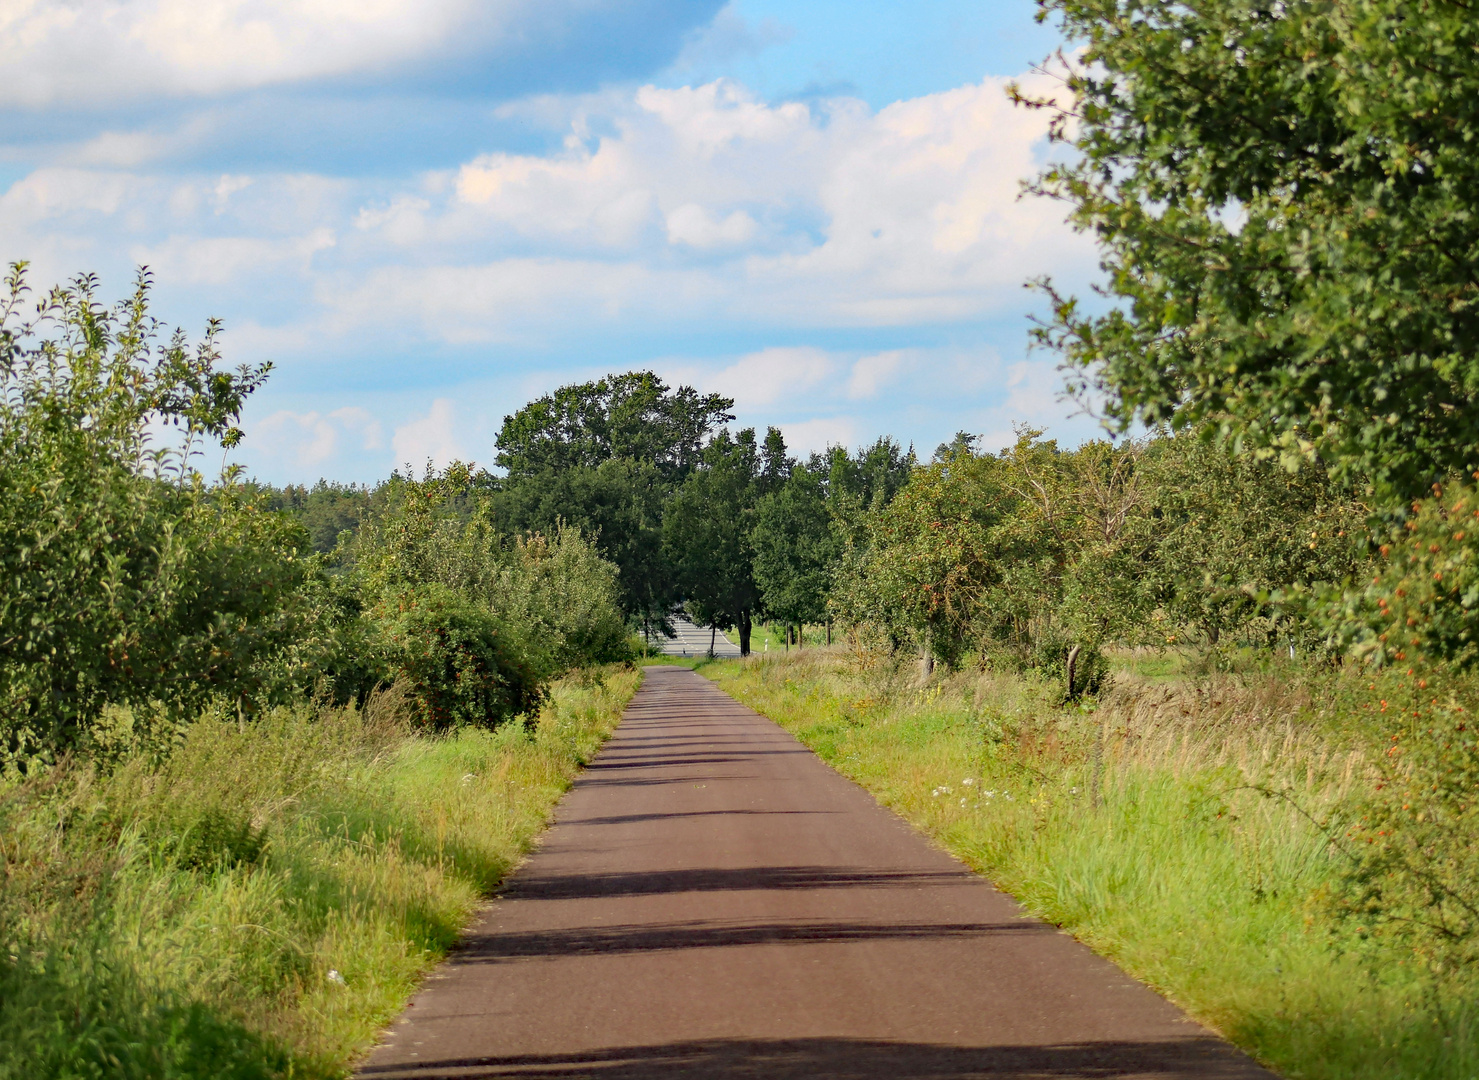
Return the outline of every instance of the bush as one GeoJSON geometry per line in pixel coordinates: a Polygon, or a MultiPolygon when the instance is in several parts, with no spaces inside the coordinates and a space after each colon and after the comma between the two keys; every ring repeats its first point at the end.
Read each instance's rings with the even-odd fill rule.
{"type": "Polygon", "coordinates": [[[95,281],[86,276],[44,298],[34,319],[23,318],[24,264],[14,264],[0,300],[0,574],[5,580],[0,613],[0,753],[19,762],[69,748],[105,703],[160,702],[179,717],[218,694],[252,706],[271,692],[269,662],[295,636],[293,596],[307,574],[302,531],[230,483],[209,491],[191,465],[199,441],[209,435],[231,446],[241,435],[232,425],[246,397],[265,377],[266,367],[229,374],[216,370],[215,323],[192,352],[180,333],[156,346],[158,323],[148,315],[149,278],[141,274],[132,297],[109,310],[94,301],[95,281]],[[151,432],[180,431],[177,444],[153,449],[151,432]]]}
{"type": "Polygon", "coordinates": [[[1360,934],[1394,938],[1407,944],[1436,973],[1448,973],[1479,960],[1479,732],[1474,713],[1459,700],[1472,697],[1472,684],[1458,686],[1442,673],[1414,670],[1411,675],[1381,680],[1391,697],[1370,701],[1386,750],[1378,759],[1376,782],[1354,802],[1345,846],[1352,861],[1336,898],[1338,909],[1359,927],[1360,934]]]}
{"type": "Polygon", "coordinates": [[[535,709],[542,697],[542,682],[511,640],[501,633],[499,620],[444,586],[432,582],[382,598],[372,613],[386,638],[388,663],[396,678],[405,680],[413,697],[419,721],[427,727],[441,731],[462,723],[491,727],[515,715],[535,709]]]}

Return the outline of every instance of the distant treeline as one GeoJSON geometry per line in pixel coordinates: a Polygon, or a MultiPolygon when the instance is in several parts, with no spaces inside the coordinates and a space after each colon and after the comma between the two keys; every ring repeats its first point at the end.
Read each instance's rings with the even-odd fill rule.
{"type": "MultiPolygon", "coordinates": [[[[572,530],[589,539],[615,567],[620,606],[635,627],[657,635],[679,605],[703,624],[738,630],[742,650],[749,652],[750,627],[757,617],[795,625],[829,619],[828,599],[847,538],[906,484],[916,461],[888,437],[854,452],[838,446],[800,461],[789,454],[779,429],[730,431],[732,400],[669,386],[651,372],[631,372],[562,388],[507,417],[497,439],[499,475],[465,466],[424,475],[442,485],[457,475],[457,513],[482,515],[494,531],[507,536],[556,535],[572,530]]],[[[259,489],[267,505],[295,516],[332,564],[339,544],[352,553],[357,529],[394,501],[411,478],[398,473],[373,487],[332,483],[259,489]]]]}
{"type": "Polygon", "coordinates": [[[628,373],[563,388],[508,417],[498,437],[500,475],[460,467],[416,482],[398,474],[372,487],[328,483],[264,490],[268,505],[295,515],[330,562],[355,555],[361,522],[374,520],[417,484],[456,485],[455,512],[485,521],[494,534],[521,536],[579,532],[615,567],[620,607],[633,624],[654,633],[680,604],[703,624],[736,629],[744,652],[757,618],[792,626],[833,622],[860,643],[920,651],[929,661],[1026,664],[1061,675],[1071,696],[1097,685],[1106,644],[1283,647],[1335,656],[1350,637],[1321,604],[1374,554],[1362,484],[1332,478],[1317,460],[1291,471],[1271,459],[1235,455],[1194,433],[1093,442],[1067,450],[1025,428],[1014,446],[990,454],[967,432],[938,447],[928,465],[887,437],[853,453],[839,446],[801,460],[790,456],[778,429],[729,431],[731,401],[665,385],[652,373],[628,373]]]}

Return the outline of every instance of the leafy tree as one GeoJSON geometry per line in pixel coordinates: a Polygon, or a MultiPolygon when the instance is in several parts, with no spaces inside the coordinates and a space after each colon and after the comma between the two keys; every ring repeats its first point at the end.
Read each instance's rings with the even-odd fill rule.
{"type": "Polygon", "coordinates": [[[1423,662],[1463,669],[1479,664],[1479,497],[1472,482],[1436,487],[1430,498],[1414,501],[1407,519],[1386,538],[1362,590],[1329,596],[1328,622],[1340,639],[1358,656],[1378,664],[1423,662]]]}
{"type": "Polygon", "coordinates": [[[110,309],[96,301],[96,279],[86,275],[42,298],[29,318],[24,263],[11,266],[0,308],[0,569],[0,721],[8,754],[19,758],[72,745],[103,703],[159,703],[178,714],[220,694],[249,708],[274,692],[271,668],[299,631],[295,596],[312,571],[302,531],[234,482],[209,490],[193,467],[192,454],[205,437],[234,446],[241,436],[234,424],[244,401],[268,373],[266,366],[221,372],[214,321],[193,350],[180,330],[164,338],[148,307],[150,277],[141,271],[131,296],[110,309]],[[156,443],[173,432],[176,442],[156,443]]]}
{"type": "MultiPolygon", "coordinates": [[[[573,528],[562,528],[552,536],[507,537],[496,528],[491,500],[477,493],[483,479],[468,466],[456,462],[442,472],[429,472],[421,481],[395,476],[378,509],[373,510],[341,554],[382,623],[387,612],[402,613],[427,588],[444,590],[498,630],[501,655],[506,652],[513,667],[500,663],[486,668],[486,677],[507,680],[528,677],[539,683],[578,665],[623,660],[628,654],[625,620],[618,606],[617,569],[573,528]]],[[[508,701],[525,701],[529,692],[509,690],[508,701]]],[[[453,612],[448,602],[438,601],[427,610],[453,612]]],[[[501,714],[477,718],[477,722],[497,721],[501,714]]]]}
{"type": "Polygon", "coordinates": [[[917,464],[913,450],[905,451],[891,438],[884,436],[851,456],[843,446],[831,446],[821,455],[814,455],[807,466],[814,472],[825,473],[828,504],[834,519],[846,538],[853,538],[868,511],[876,511],[887,505],[909,481],[917,464]]]}
{"type": "Polygon", "coordinates": [[[1171,640],[1188,633],[1215,646],[1227,635],[1247,643],[1265,644],[1279,637],[1306,638],[1321,632],[1298,611],[1275,603],[1276,596],[1291,589],[1346,581],[1364,558],[1367,508],[1347,485],[1335,482],[1317,461],[1291,474],[1274,463],[1236,455],[1193,434],[1152,439],[1142,462],[1149,519],[1142,526],[1153,542],[1154,560],[1149,572],[1154,601],[1171,640]]]}
{"type": "Polygon", "coordinates": [[[373,608],[373,615],[383,632],[387,657],[396,677],[407,685],[421,724],[441,731],[462,724],[489,725],[536,707],[542,695],[542,683],[515,642],[502,633],[504,627],[494,613],[438,583],[424,583],[383,594],[373,608]]]}
{"type": "Polygon", "coordinates": [[[751,542],[754,552],[754,576],[767,615],[797,626],[824,621],[828,615],[828,600],[841,555],[841,541],[828,508],[825,474],[797,464],[786,479],[773,490],[760,497],[755,508],[751,542]]]}
{"type": "Polygon", "coordinates": [[[732,400],[716,395],[700,395],[691,387],[670,388],[651,372],[631,372],[557,390],[506,418],[498,439],[497,463],[508,471],[500,501],[499,519],[509,531],[540,531],[551,535],[564,524],[579,527],[619,568],[623,609],[646,625],[663,624],[675,600],[676,580],[662,543],[663,508],[673,491],[698,464],[707,435],[731,417],[732,400]]]}
{"type": "Polygon", "coordinates": [[[1137,469],[1140,447],[1094,443],[1067,453],[1033,429],[1021,431],[1017,443],[998,455],[977,453],[968,437],[942,447],[934,463],[919,470],[891,503],[866,517],[866,543],[853,548],[833,604],[850,621],[872,623],[899,645],[910,640],[932,658],[956,665],[968,650],[1005,651],[1030,664],[1062,673],[1070,695],[1092,688],[1103,671],[1098,647],[1136,625],[1146,612],[1144,574],[1146,543],[1135,527],[1142,506],[1137,469]]]}
{"type": "Polygon", "coordinates": [[[664,517],[664,543],[687,607],[700,623],[721,628],[738,627],[741,653],[748,655],[752,620],[761,598],[755,579],[752,534],[755,504],[764,487],[763,456],[752,429],[745,429],[733,438],[725,428],[704,449],[700,465],[669,500],[664,517]]]}
{"type": "Polygon", "coordinates": [[[1039,0],[1043,17],[1057,16],[1070,40],[1084,45],[1061,99],[1018,99],[1055,112],[1054,133],[1078,152],[1040,177],[1035,190],[1070,203],[1073,223],[1099,240],[1112,308],[1099,314],[1054,293],[1054,319],[1040,336],[1063,351],[1079,381],[1103,390],[1109,415],[1124,428],[1139,420],[1178,428],[1210,425],[1233,444],[1294,462],[1320,457],[1338,477],[1367,477],[1392,506],[1423,493],[1434,482],[1479,466],[1479,154],[1479,18],[1466,0],[1228,0],[1191,4],[1124,0],[1039,0]]]}
{"type": "Polygon", "coordinates": [[[663,551],[662,511],[672,489],[655,464],[629,458],[607,460],[598,465],[546,471],[533,478],[509,485],[498,497],[498,520],[507,531],[555,534],[568,526],[589,537],[617,568],[621,609],[647,623],[663,621],[672,605],[675,589],[673,571],[663,551]]]}
{"type": "Polygon", "coordinates": [[[281,489],[263,486],[270,508],[292,514],[302,523],[315,550],[325,554],[332,551],[343,532],[354,532],[371,503],[372,491],[368,486],[331,482],[321,479],[310,488],[304,485],[289,485],[281,489]]]}
{"type": "Polygon", "coordinates": [[[610,460],[627,459],[653,464],[667,482],[679,481],[698,463],[705,438],[717,426],[732,419],[733,401],[716,394],[700,395],[692,387],[669,388],[652,372],[632,372],[560,389],[533,402],[506,419],[497,438],[497,465],[507,470],[511,481],[574,468],[594,468],[610,460]]]}

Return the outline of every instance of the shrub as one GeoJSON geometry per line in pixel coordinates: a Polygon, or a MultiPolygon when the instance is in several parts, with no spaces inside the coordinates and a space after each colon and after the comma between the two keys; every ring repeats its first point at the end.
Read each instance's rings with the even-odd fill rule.
{"type": "Polygon", "coordinates": [[[232,424],[244,401],[265,375],[266,368],[219,372],[214,323],[193,351],[180,333],[158,344],[158,324],[148,313],[149,278],[141,273],[133,295],[110,310],[94,300],[95,280],[86,276],[47,295],[29,320],[21,310],[27,293],[23,264],[14,264],[0,300],[0,577],[0,753],[21,761],[69,748],[106,702],[160,702],[179,716],[222,694],[251,706],[271,692],[268,662],[295,635],[293,597],[307,573],[302,531],[231,483],[210,491],[192,467],[192,454],[207,435],[233,445],[241,434],[232,424]],[[176,444],[153,448],[150,434],[173,429],[181,434],[176,444]]]}
{"type": "Polygon", "coordinates": [[[406,680],[421,724],[441,731],[461,723],[488,727],[536,707],[542,697],[541,680],[507,636],[502,634],[498,619],[441,584],[429,583],[387,595],[372,610],[386,640],[388,663],[397,678],[406,680]]]}
{"type": "Polygon", "coordinates": [[[1407,943],[1434,971],[1442,973],[1479,959],[1479,732],[1473,712],[1460,703],[1461,689],[1439,673],[1415,671],[1385,699],[1371,702],[1387,746],[1377,762],[1378,780],[1356,802],[1346,840],[1352,862],[1336,897],[1339,909],[1366,934],[1381,934],[1407,943]]]}

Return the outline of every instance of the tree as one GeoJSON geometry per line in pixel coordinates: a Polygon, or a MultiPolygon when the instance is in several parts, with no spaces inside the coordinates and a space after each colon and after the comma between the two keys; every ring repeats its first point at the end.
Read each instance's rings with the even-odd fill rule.
{"type": "Polygon", "coordinates": [[[733,400],[716,394],[700,395],[691,387],[670,388],[652,372],[631,372],[562,388],[531,403],[505,419],[497,440],[497,465],[507,470],[511,481],[580,467],[593,468],[609,460],[627,459],[653,464],[667,482],[679,482],[698,462],[705,439],[715,427],[730,420],[733,400]]]}
{"type": "Polygon", "coordinates": [[[1479,465],[1479,77],[1479,17],[1465,0],[1221,0],[1192,4],[1145,0],[1040,0],[1041,17],[1057,16],[1070,40],[1084,44],[1062,98],[1017,99],[1054,112],[1054,134],[1078,152],[1040,177],[1035,190],[1070,203],[1072,224],[1098,238],[1112,309],[1096,313],[1053,291],[1054,316],[1039,337],[1063,351],[1078,386],[1102,389],[1108,414],[1124,430],[1137,421],[1182,428],[1209,425],[1234,446],[1280,457],[1289,467],[1319,456],[1339,478],[1367,477],[1390,506],[1404,503],[1436,481],[1479,465]]]}
{"type": "Polygon", "coordinates": [[[1190,433],[1151,440],[1141,465],[1149,520],[1144,523],[1155,555],[1147,573],[1154,603],[1169,623],[1169,638],[1190,634],[1216,646],[1225,635],[1246,643],[1269,644],[1276,638],[1306,637],[1311,627],[1293,612],[1282,612],[1273,601],[1274,594],[1318,583],[1337,583],[1352,577],[1364,553],[1366,507],[1348,486],[1333,481],[1318,461],[1292,473],[1271,462],[1240,456],[1190,433]]]}
{"type": "Polygon", "coordinates": [[[627,458],[609,460],[596,465],[547,470],[535,476],[508,485],[498,497],[498,520],[506,531],[556,533],[563,527],[577,527],[617,566],[622,610],[646,623],[662,622],[673,604],[674,574],[663,550],[663,510],[672,490],[654,463],[627,458]]]}
{"type": "Polygon", "coordinates": [[[827,502],[825,475],[799,464],[779,486],[761,497],[756,504],[751,541],[754,552],[754,576],[767,614],[794,625],[823,622],[828,616],[828,600],[841,553],[841,538],[835,530],[827,502]]]}
{"type": "Polygon", "coordinates": [[[305,533],[231,478],[211,490],[195,470],[192,455],[207,436],[233,446],[242,435],[234,424],[244,402],[267,375],[267,366],[220,371],[214,321],[193,349],[179,330],[160,341],[162,325],[149,314],[150,277],[141,270],[132,295],[111,308],[98,303],[92,275],[51,291],[27,318],[25,264],[13,264],[0,300],[0,629],[0,752],[20,760],[75,744],[104,703],[160,704],[177,715],[218,695],[249,709],[272,693],[272,665],[297,635],[296,594],[311,572],[305,533]]]}
{"type": "Polygon", "coordinates": [[[761,598],[754,576],[754,554],[751,539],[755,503],[763,487],[762,455],[753,429],[745,429],[733,438],[725,428],[704,448],[700,465],[674,494],[664,514],[664,546],[686,604],[701,623],[722,628],[738,627],[741,653],[748,656],[752,618],[761,598]]]}
{"type": "Polygon", "coordinates": [[[673,491],[698,466],[705,439],[716,426],[730,419],[731,400],[717,395],[699,395],[692,387],[669,388],[651,372],[633,372],[559,389],[505,418],[499,437],[497,463],[508,471],[499,500],[499,522],[507,530],[552,534],[566,524],[580,528],[618,568],[623,610],[647,625],[664,625],[675,600],[676,577],[662,542],[664,508],[673,491]]]}

